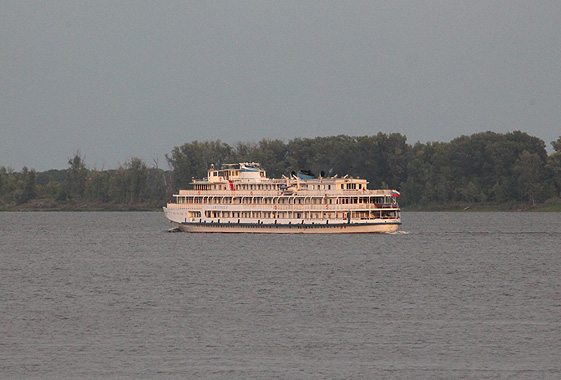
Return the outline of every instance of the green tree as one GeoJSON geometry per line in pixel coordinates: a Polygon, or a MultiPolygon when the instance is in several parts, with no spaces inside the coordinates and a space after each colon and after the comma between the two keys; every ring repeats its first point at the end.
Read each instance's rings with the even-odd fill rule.
{"type": "Polygon", "coordinates": [[[110,200],[110,172],[104,171],[92,170],[89,174],[87,181],[86,192],[86,199],[91,202],[100,203],[108,203],[110,200]]]}
{"type": "Polygon", "coordinates": [[[554,153],[549,156],[548,155],[546,167],[551,177],[551,182],[555,192],[555,196],[560,197],[561,195],[561,136],[557,141],[550,142],[554,149],[554,153]]]}
{"type": "Polygon", "coordinates": [[[203,142],[194,141],[190,143],[186,143],[179,147],[175,147],[172,151],[170,155],[165,155],[172,170],[172,174],[173,188],[176,190],[180,188],[188,188],[193,178],[200,178],[205,177],[210,165],[213,164],[217,167],[221,167],[224,163],[229,163],[234,156],[234,152],[231,146],[218,140],[203,142]]]}
{"type": "Polygon", "coordinates": [[[542,193],[544,189],[543,179],[545,174],[543,161],[538,154],[524,151],[514,165],[514,171],[517,176],[517,181],[520,188],[523,200],[528,200],[534,207],[536,204],[536,199],[542,200],[542,193]]]}
{"type": "Polygon", "coordinates": [[[146,185],[147,173],[148,169],[145,163],[139,158],[133,157],[125,166],[126,168],[130,191],[129,198],[129,203],[140,203],[144,201],[144,196],[146,185]]]}
{"type": "Polygon", "coordinates": [[[168,187],[170,173],[155,167],[147,169],[147,173],[144,194],[145,200],[155,206],[159,207],[164,205],[166,201],[171,195],[171,191],[168,187]]]}
{"type": "Polygon", "coordinates": [[[7,178],[6,169],[5,167],[1,167],[0,170],[0,205],[6,191],[6,186],[7,178]]]}
{"type": "MultiPolygon", "coordinates": [[[[287,156],[288,151],[285,143],[281,140],[276,139],[274,140],[262,139],[258,144],[245,151],[242,159],[239,161],[252,161],[261,163],[262,167],[267,170],[267,175],[271,178],[279,178],[283,173],[284,175],[287,167],[288,167],[287,156]]],[[[238,146],[236,152],[240,154],[238,146]]]]}
{"type": "Polygon", "coordinates": [[[30,200],[35,198],[37,193],[36,180],[37,175],[34,169],[29,170],[27,167],[23,167],[21,174],[21,178],[18,182],[18,186],[17,189],[14,193],[14,198],[17,205],[21,204],[26,203],[30,200]]]}
{"type": "Polygon", "coordinates": [[[112,202],[120,204],[124,204],[128,203],[128,195],[130,192],[130,184],[127,178],[127,172],[125,167],[121,166],[116,170],[111,171],[109,192],[110,198],[112,202]]]}
{"type": "Polygon", "coordinates": [[[84,160],[79,151],[77,151],[72,158],[68,160],[69,167],[67,171],[67,191],[66,195],[71,199],[78,200],[84,199],[85,195],[88,172],[84,160]]]}

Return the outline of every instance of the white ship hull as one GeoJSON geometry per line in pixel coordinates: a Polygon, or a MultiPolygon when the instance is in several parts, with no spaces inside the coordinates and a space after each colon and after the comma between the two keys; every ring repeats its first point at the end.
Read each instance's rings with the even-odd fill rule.
{"type": "Polygon", "coordinates": [[[179,221],[181,217],[178,213],[168,214],[167,209],[163,208],[166,216],[177,229],[184,232],[201,233],[265,233],[288,234],[310,234],[333,233],[384,233],[397,231],[401,224],[400,220],[395,219],[363,222],[359,221],[355,222],[349,222],[345,220],[333,220],[320,222],[307,220],[297,220],[269,222],[253,221],[223,220],[217,221],[213,220],[205,221],[179,221]]]}
{"type": "Polygon", "coordinates": [[[342,233],[381,233],[397,231],[399,226],[397,223],[387,224],[343,224],[321,225],[281,225],[233,224],[207,224],[185,223],[177,226],[181,231],[195,233],[265,233],[288,234],[301,234],[342,233]]]}

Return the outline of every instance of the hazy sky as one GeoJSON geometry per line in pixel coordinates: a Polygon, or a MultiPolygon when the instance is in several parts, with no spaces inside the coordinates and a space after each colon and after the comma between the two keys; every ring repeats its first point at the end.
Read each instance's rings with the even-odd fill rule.
{"type": "Polygon", "coordinates": [[[66,168],[70,157],[79,149],[90,168],[104,169],[115,168],[136,156],[167,169],[164,155],[185,142],[207,140],[256,142],[264,138],[317,137],[343,134],[357,136],[396,132],[406,135],[409,143],[446,140],[487,130],[504,133],[519,129],[544,140],[548,146],[561,135],[561,1],[373,1],[130,1],[2,1],[0,5],[0,166],[37,169],[66,168]]]}

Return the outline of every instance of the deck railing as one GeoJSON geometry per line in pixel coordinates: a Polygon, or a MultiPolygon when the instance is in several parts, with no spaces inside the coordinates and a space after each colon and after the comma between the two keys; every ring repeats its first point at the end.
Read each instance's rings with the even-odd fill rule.
{"type": "Polygon", "coordinates": [[[301,204],[262,204],[218,203],[214,204],[202,203],[170,203],[167,208],[186,209],[229,210],[241,211],[245,210],[282,211],[323,211],[328,212],[332,211],[369,210],[386,210],[397,209],[400,207],[396,204],[372,204],[368,203],[348,204],[323,204],[319,205],[301,204]]]}
{"type": "Polygon", "coordinates": [[[350,196],[354,197],[359,196],[391,196],[392,190],[380,189],[348,190],[333,189],[331,190],[297,190],[293,193],[287,193],[282,191],[270,190],[214,190],[207,190],[203,191],[193,190],[179,190],[179,196],[212,196],[235,197],[264,197],[268,198],[273,197],[321,197],[332,198],[340,196],[350,196]]]}

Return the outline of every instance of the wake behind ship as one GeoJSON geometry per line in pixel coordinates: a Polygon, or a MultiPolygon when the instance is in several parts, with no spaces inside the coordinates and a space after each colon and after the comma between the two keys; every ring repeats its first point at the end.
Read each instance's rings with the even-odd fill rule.
{"type": "Polygon", "coordinates": [[[164,209],[165,217],[180,230],[190,232],[270,233],[367,233],[396,231],[401,224],[400,209],[396,199],[401,195],[396,190],[367,190],[368,183],[365,179],[342,177],[315,177],[311,172],[303,172],[279,179],[269,179],[259,163],[251,163],[227,164],[222,169],[209,168],[207,178],[192,181],[193,190],[181,190],[164,209]]]}

